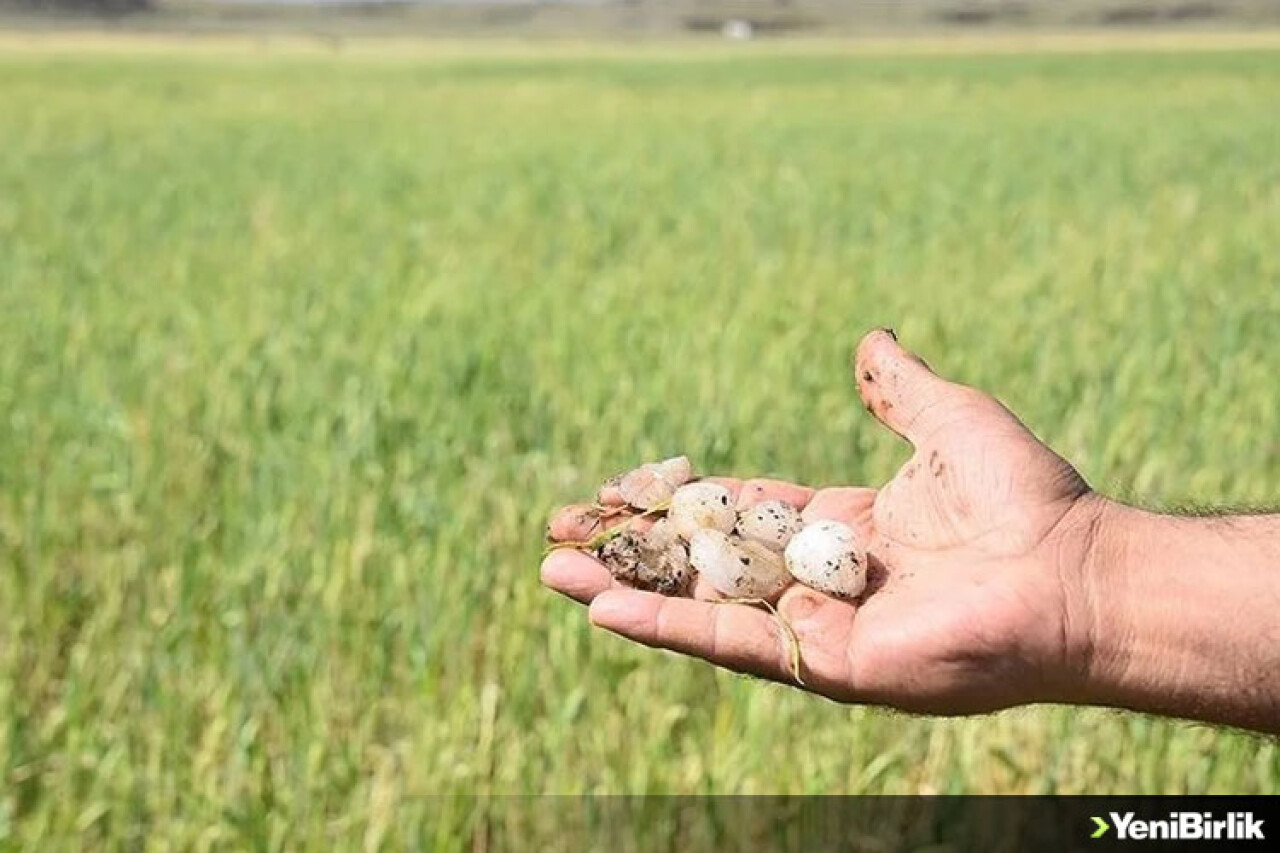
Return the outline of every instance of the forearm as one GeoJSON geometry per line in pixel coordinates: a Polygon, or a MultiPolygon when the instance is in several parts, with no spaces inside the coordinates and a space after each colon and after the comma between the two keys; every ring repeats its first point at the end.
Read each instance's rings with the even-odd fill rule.
{"type": "Polygon", "coordinates": [[[1083,598],[1079,622],[1087,634],[1083,639],[1084,701],[1248,728],[1280,734],[1280,516],[1181,517],[1163,516],[1105,501],[1101,509],[1081,590],[1083,598]]]}

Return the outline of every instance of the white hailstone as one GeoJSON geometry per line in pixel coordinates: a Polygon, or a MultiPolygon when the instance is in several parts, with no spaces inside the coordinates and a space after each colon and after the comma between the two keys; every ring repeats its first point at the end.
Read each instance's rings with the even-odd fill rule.
{"type": "Polygon", "coordinates": [[[663,476],[658,466],[654,464],[646,464],[622,476],[618,484],[618,490],[625,503],[642,510],[648,510],[669,501],[677,487],[663,476]]]}
{"type": "Polygon", "coordinates": [[[758,543],[732,538],[716,529],[700,529],[695,532],[690,541],[689,564],[721,594],[736,598],[768,598],[780,592],[791,581],[780,554],[758,543]]]}
{"type": "Polygon", "coordinates": [[[683,485],[672,495],[667,516],[678,534],[689,541],[697,530],[704,529],[713,529],[725,534],[732,532],[737,520],[731,493],[725,487],[712,483],[699,482],[683,485]]]}
{"type": "Polygon", "coordinates": [[[678,487],[687,483],[693,478],[693,472],[691,462],[687,456],[679,455],[656,463],[664,479],[678,487]]]}
{"type": "Polygon", "coordinates": [[[803,528],[803,522],[800,512],[792,505],[782,500],[772,500],[762,502],[740,513],[738,519],[735,531],[742,539],[758,542],[779,552],[783,551],[793,536],[803,528]]]}
{"type": "Polygon", "coordinates": [[[852,528],[837,521],[819,521],[808,525],[794,535],[785,550],[786,568],[797,581],[818,591],[843,599],[855,599],[865,588],[867,563],[865,550],[852,528]]]}
{"type": "Polygon", "coordinates": [[[644,547],[657,551],[662,551],[672,546],[678,545],[683,547],[674,526],[669,519],[664,518],[657,520],[644,535],[644,547]]]}
{"type": "Polygon", "coordinates": [[[619,493],[626,503],[641,510],[652,509],[670,500],[677,489],[692,477],[692,467],[687,457],[679,456],[656,463],[645,464],[622,476],[617,484],[619,493]]]}

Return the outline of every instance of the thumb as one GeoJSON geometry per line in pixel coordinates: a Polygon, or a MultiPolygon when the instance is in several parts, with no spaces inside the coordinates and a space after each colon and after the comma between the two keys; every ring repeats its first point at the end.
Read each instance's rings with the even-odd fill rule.
{"type": "Polygon", "coordinates": [[[982,402],[994,400],[967,387],[944,379],[936,375],[922,359],[902,347],[891,330],[877,329],[864,336],[856,351],[855,368],[860,395],[868,410],[889,429],[916,445],[926,440],[943,424],[956,419],[982,402]]]}

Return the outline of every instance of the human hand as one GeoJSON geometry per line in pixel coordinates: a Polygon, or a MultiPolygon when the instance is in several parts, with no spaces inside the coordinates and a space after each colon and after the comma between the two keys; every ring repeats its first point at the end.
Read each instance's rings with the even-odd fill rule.
{"type": "MultiPolygon", "coordinates": [[[[843,602],[794,584],[776,605],[798,640],[804,687],[837,700],[887,705],[913,711],[946,714],[975,713],[1034,701],[1068,701],[1075,698],[1088,654],[1089,622],[1079,611],[1088,598],[1085,569],[1105,503],[1066,462],[1041,443],[1014,415],[988,394],[939,378],[918,358],[901,347],[892,332],[873,331],[859,344],[855,364],[858,389],[869,412],[912,444],[915,454],[882,489],[838,487],[817,490],[768,480],[718,480],[735,493],[740,508],[778,497],[802,507],[806,521],[827,518],[851,524],[869,544],[870,583],[857,603],[843,602]]],[[[754,607],[711,601],[715,594],[700,588],[690,600],[618,587],[604,566],[585,553],[561,549],[544,560],[541,577],[547,586],[589,606],[592,623],[638,642],[696,656],[730,669],[794,683],[788,642],[771,615],[754,607]]],[[[567,540],[584,538],[582,509],[569,506],[553,519],[552,537],[567,540]]]]}

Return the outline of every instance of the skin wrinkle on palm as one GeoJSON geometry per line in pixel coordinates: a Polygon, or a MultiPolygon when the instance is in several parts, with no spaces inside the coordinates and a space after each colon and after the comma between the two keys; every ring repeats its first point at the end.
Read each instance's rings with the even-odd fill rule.
{"type": "MultiPolygon", "coordinates": [[[[807,688],[839,701],[880,704],[923,713],[967,714],[1038,702],[1107,704],[1276,731],[1280,724],[1280,685],[1240,684],[1233,697],[1215,685],[1223,676],[1214,672],[1183,673],[1172,681],[1157,658],[1142,672],[1125,662],[1127,637],[1113,625],[1142,618],[1126,611],[1101,614],[1098,578],[1135,564],[1129,540],[1114,531],[1149,523],[1092,491],[1078,474],[993,397],[939,378],[885,331],[872,331],[859,346],[854,372],[866,407],[914,445],[915,453],[881,490],[846,486],[812,491],[777,481],[714,479],[751,503],[802,494],[804,519],[828,518],[848,524],[870,543],[870,556],[881,577],[854,603],[842,602],[793,583],[778,600],[777,609],[797,638],[807,688]],[[1107,652],[1099,651],[1100,635],[1118,633],[1107,652]],[[1098,554],[1108,548],[1114,556],[1104,567],[1098,554]],[[1132,525],[1112,524],[1117,517],[1129,517],[1132,525]],[[1216,694],[1204,702],[1196,690],[1216,694]]],[[[587,554],[563,552],[551,556],[543,566],[543,582],[588,605],[593,623],[635,641],[698,656],[728,668],[781,681],[794,680],[778,635],[764,612],[710,605],[701,587],[693,600],[669,599],[621,587],[587,554]]],[[[1210,530],[1206,536],[1229,548],[1244,547],[1210,530]]],[[[1263,649],[1252,654],[1255,663],[1275,654],[1263,649]]]]}

